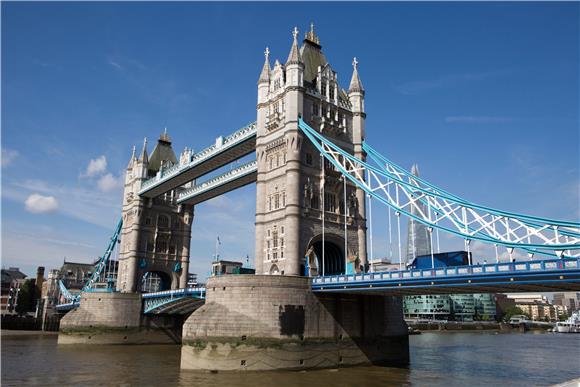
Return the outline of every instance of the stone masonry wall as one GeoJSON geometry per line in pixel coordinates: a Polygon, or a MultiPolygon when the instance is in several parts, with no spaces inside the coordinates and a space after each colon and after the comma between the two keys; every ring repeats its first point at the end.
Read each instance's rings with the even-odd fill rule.
{"type": "Polygon", "coordinates": [[[310,291],[309,279],[304,277],[276,276],[231,275],[211,278],[207,284],[206,304],[192,314],[185,323],[183,329],[182,368],[189,369],[244,370],[321,368],[370,363],[393,362],[405,362],[408,358],[408,344],[407,329],[403,320],[401,299],[395,297],[331,294],[318,296],[310,291]]]}

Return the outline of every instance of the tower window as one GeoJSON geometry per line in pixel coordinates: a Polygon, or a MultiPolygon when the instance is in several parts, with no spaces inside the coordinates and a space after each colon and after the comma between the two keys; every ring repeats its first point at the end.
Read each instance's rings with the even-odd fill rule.
{"type": "Polygon", "coordinates": [[[166,216],[160,215],[158,219],[158,226],[161,228],[167,228],[169,225],[169,218],[166,216]]]}
{"type": "Polygon", "coordinates": [[[307,165],[312,166],[313,162],[312,154],[310,153],[306,153],[306,163],[307,165]]]}

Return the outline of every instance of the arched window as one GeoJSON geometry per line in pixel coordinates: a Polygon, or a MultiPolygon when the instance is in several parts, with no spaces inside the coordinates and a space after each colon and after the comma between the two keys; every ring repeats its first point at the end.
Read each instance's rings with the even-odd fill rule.
{"type": "Polygon", "coordinates": [[[158,227],[163,228],[168,228],[169,226],[170,221],[168,216],[162,215],[160,215],[158,219],[158,227]]]}

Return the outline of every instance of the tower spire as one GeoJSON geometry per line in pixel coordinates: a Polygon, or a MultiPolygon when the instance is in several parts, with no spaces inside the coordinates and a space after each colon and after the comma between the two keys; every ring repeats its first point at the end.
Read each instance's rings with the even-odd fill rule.
{"type": "Polygon", "coordinates": [[[132,150],[132,154],[129,161],[127,168],[127,169],[131,169],[136,161],[137,161],[136,156],[136,149],[135,145],[133,145],[132,150]]]}
{"type": "Polygon", "coordinates": [[[354,57],[352,62],[353,68],[353,72],[349,88],[349,93],[354,92],[359,92],[364,93],[364,89],[358,73],[358,62],[356,57],[354,57]]]}
{"type": "Polygon", "coordinates": [[[143,147],[139,160],[139,161],[144,163],[148,163],[147,144],[147,139],[145,136],[144,140],[143,147]]]}
{"type": "Polygon", "coordinates": [[[270,70],[271,72],[269,58],[270,51],[268,47],[267,46],[264,52],[265,57],[265,61],[259,78],[258,83],[269,83],[270,79],[270,70]]]}
{"type": "Polygon", "coordinates": [[[320,46],[320,40],[318,36],[316,36],[314,29],[314,24],[315,23],[311,22],[310,27],[310,31],[306,32],[305,37],[305,39],[319,46],[320,46]]]}
{"type": "Polygon", "coordinates": [[[301,64],[302,60],[300,52],[298,48],[298,44],[297,39],[299,33],[297,27],[294,27],[293,32],[292,30],[293,37],[293,41],[286,65],[293,64],[301,64]]]}

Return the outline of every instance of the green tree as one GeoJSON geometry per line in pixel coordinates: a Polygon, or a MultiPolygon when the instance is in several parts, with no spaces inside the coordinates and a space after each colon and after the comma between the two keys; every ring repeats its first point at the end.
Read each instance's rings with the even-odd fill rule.
{"type": "Polygon", "coordinates": [[[565,312],[561,314],[558,319],[560,320],[558,321],[564,321],[568,319],[569,317],[569,315],[565,312]]]}
{"type": "Polygon", "coordinates": [[[28,312],[34,312],[36,304],[36,301],[38,297],[37,290],[35,283],[35,279],[28,279],[20,286],[20,290],[18,296],[17,304],[15,309],[18,314],[24,314],[28,312]]]}
{"type": "Polygon", "coordinates": [[[530,318],[529,314],[524,312],[523,310],[518,307],[514,306],[512,306],[507,309],[506,310],[504,316],[504,321],[509,321],[513,315],[525,315],[528,319],[530,318]]]}

